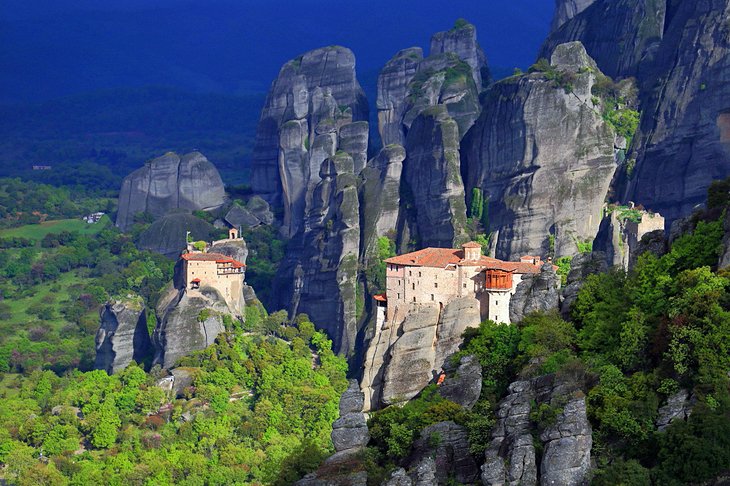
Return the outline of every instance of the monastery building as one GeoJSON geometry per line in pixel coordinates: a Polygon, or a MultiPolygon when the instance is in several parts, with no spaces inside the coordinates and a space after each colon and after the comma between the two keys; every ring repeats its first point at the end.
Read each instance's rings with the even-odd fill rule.
{"type": "Polygon", "coordinates": [[[385,260],[387,289],[385,293],[374,297],[378,305],[378,323],[393,322],[402,318],[411,304],[428,303],[437,303],[443,306],[453,299],[472,296],[478,300],[482,320],[488,319],[502,323],[510,323],[509,312],[510,300],[523,275],[539,273],[543,263],[540,257],[526,256],[521,258],[520,262],[507,262],[482,255],[481,245],[475,242],[463,244],[461,249],[429,248],[398,256],[385,260]]]}

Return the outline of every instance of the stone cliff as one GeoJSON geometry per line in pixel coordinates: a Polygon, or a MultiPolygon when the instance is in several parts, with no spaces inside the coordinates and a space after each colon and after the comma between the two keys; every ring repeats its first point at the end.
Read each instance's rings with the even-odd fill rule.
{"type": "Polygon", "coordinates": [[[251,170],[251,185],[254,193],[261,196],[276,208],[283,207],[283,220],[282,233],[290,238],[299,230],[310,202],[314,188],[320,180],[319,169],[326,158],[334,156],[338,150],[344,150],[352,155],[357,173],[363,167],[367,156],[367,135],[368,103],[355,75],[355,57],[349,49],[335,46],[312,50],[286,63],[281,69],[269,92],[257,130],[251,170]]]}
{"type": "Polygon", "coordinates": [[[546,255],[551,248],[558,255],[576,254],[579,242],[593,239],[598,229],[603,205],[616,168],[615,153],[616,136],[613,129],[600,115],[600,102],[591,95],[597,72],[596,65],[579,42],[559,45],[553,54],[547,71],[514,76],[493,85],[486,93],[480,118],[462,143],[462,150],[466,188],[482,188],[485,200],[489,200],[489,229],[496,258],[508,260],[527,254],[546,255]]]}
{"type": "Polygon", "coordinates": [[[147,327],[146,310],[142,297],[129,295],[125,298],[109,302],[100,310],[101,323],[96,335],[96,357],[94,367],[111,373],[115,373],[125,368],[133,361],[139,364],[146,362],[151,358],[153,350],[147,327]]]}
{"type": "Polygon", "coordinates": [[[527,381],[516,381],[509,386],[509,395],[499,402],[497,413],[497,423],[492,431],[492,441],[485,454],[485,462],[482,466],[481,483],[486,486],[512,484],[549,486],[554,485],[575,486],[587,484],[591,467],[592,430],[586,414],[586,401],[581,378],[551,375],[546,375],[527,381]],[[556,412],[557,417],[554,423],[533,423],[531,413],[537,407],[548,407],[556,412]],[[536,452],[536,435],[542,448],[542,459],[536,452]]]}
{"type": "Polygon", "coordinates": [[[441,310],[438,305],[412,304],[401,317],[392,323],[386,322],[382,328],[376,330],[366,352],[361,387],[365,393],[365,411],[411,399],[436,378],[449,356],[458,350],[464,330],[469,327],[477,327],[481,320],[477,301],[471,297],[452,300],[441,310]]]}
{"type": "Polygon", "coordinates": [[[318,177],[319,181],[312,192],[312,201],[303,225],[289,243],[286,258],[281,264],[274,283],[274,293],[281,308],[290,309],[290,315],[305,313],[332,337],[334,351],[347,354],[353,351],[357,332],[356,307],[357,262],[360,242],[358,193],[353,159],[348,153],[340,151],[322,162],[318,177]]]}
{"type": "Polygon", "coordinates": [[[199,152],[193,152],[180,156],[172,151],[151,161],[125,178],[121,187],[116,225],[125,232],[133,225],[135,213],[147,212],[157,219],[172,210],[179,208],[190,210],[209,210],[218,208],[225,203],[224,186],[216,167],[199,152]]]}

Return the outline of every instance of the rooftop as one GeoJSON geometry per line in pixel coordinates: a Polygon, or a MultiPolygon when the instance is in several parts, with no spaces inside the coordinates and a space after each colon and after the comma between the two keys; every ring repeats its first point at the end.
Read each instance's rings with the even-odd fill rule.
{"type": "Polygon", "coordinates": [[[481,248],[481,246],[479,243],[472,241],[462,245],[463,248],[481,248]]]}
{"type": "Polygon", "coordinates": [[[182,259],[188,261],[213,261],[217,263],[231,263],[234,268],[242,268],[246,266],[246,265],[228,256],[218,253],[188,252],[190,253],[183,253],[181,256],[182,259]]]}
{"type": "Polygon", "coordinates": [[[525,262],[508,262],[485,256],[481,256],[479,260],[465,262],[463,250],[459,249],[437,248],[426,248],[414,252],[401,255],[387,259],[385,262],[389,264],[408,266],[441,268],[445,268],[450,265],[459,265],[478,266],[487,269],[499,270],[521,274],[534,273],[539,273],[540,269],[537,265],[525,262]]]}

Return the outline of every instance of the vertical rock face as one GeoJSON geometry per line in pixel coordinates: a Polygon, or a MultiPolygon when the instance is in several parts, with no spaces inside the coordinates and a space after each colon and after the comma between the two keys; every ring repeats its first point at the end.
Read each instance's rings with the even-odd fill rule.
{"type": "Polygon", "coordinates": [[[143,300],[137,296],[129,296],[125,299],[109,302],[101,309],[100,314],[101,323],[96,335],[96,351],[95,368],[104,370],[111,374],[126,368],[132,361],[142,363],[152,356],[152,345],[147,327],[146,312],[143,300]]]}
{"type": "Polygon", "coordinates": [[[574,80],[567,92],[540,72],[507,79],[490,87],[483,103],[483,114],[462,143],[463,169],[466,188],[480,187],[489,203],[489,218],[493,249],[499,259],[510,260],[526,254],[547,254],[553,240],[555,255],[569,255],[577,252],[577,242],[592,239],[597,231],[605,198],[617,165],[614,156],[615,132],[600,116],[600,108],[593,105],[591,89],[595,80],[596,65],[578,42],[557,46],[550,63],[555,71],[574,80]]]}
{"type": "Polygon", "coordinates": [[[574,256],[571,262],[571,269],[567,278],[567,282],[562,292],[561,313],[565,319],[569,318],[572,306],[576,300],[579,292],[588,276],[595,274],[604,273],[608,271],[607,258],[606,253],[595,251],[590,253],[582,253],[574,256]]]}
{"type": "Polygon", "coordinates": [[[454,53],[471,67],[472,77],[478,90],[479,90],[490,81],[486,58],[484,53],[477,41],[476,29],[474,25],[460,19],[451,30],[437,33],[432,36],[430,44],[430,55],[448,53],[454,53]]]}
{"type": "Polygon", "coordinates": [[[223,297],[213,289],[202,288],[200,292],[192,295],[180,290],[176,297],[169,301],[165,302],[166,308],[157,308],[157,316],[162,316],[153,334],[153,341],[155,348],[155,353],[153,364],[158,364],[165,368],[173,367],[180,358],[194,351],[201,350],[214,343],[217,336],[224,331],[222,315],[231,313],[223,297]]]}
{"type": "Polygon", "coordinates": [[[581,380],[553,375],[546,375],[527,381],[514,382],[509,387],[509,395],[498,404],[497,422],[492,431],[492,441],[485,454],[486,461],[482,468],[482,484],[489,485],[517,484],[550,486],[557,484],[571,486],[587,484],[590,470],[590,456],[592,445],[592,430],[587,417],[585,398],[581,390],[582,386],[581,380]],[[536,457],[533,435],[535,426],[529,418],[532,404],[536,406],[545,405],[560,409],[555,423],[537,431],[544,450],[539,466],[536,457]]]}
{"type": "Polygon", "coordinates": [[[402,120],[410,82],[416,74],[420,63],[423,59],[423,52],[421,48],[414,47],[399,51],[385,66],[381,71],[378,78],[377,100],[378,120],[379,131],[383,146],[394,144],[402,145],[405,139],[405,135],[402,125],[402,120]]]}
{"type": "Polygon", "coordinates": [[[274,283],[274,295],[278,296],[280,306],[290,310],[290,314],[306,313],[326,331],[333,340],[335,352],[348,353],[353,350],[357,331],[355,304],[357,273],[357,261],[360,241],[358,196],[352,156],[344,152],[339,152],[323,161],[319,173],[320,180],[312,194],[312,202],[303,225],[289,243],[287,255],[280,268],[274,283]]]}
{"type": "Polygon", "coordinates": [[[357,170],[365,164],[367,144],[367,124],[358,124],[342,129],[348,123],[368,120],[368,105],[364,93],[357,80],[355,72],[355,57],[349,49],[337,46],[313,50],[285,64],[270,89],[257,131],[251,170],[251,185],[254,193],[261,196],[275,207],[284,206],[284,234],[290,238],[296,233],[302,222],[311,192],[319,181],[319,168],[323,161],[340,149],[352,154],[357,170]],[[345,147],[338,147],[338,134],[341,142],[345,147]]]}
{"type": "Polygon", "coordinates": [[[663,35],[666,10],[666,0],[558,0],[558,6],[553,22],[553,30],[542,47],[540,57],[548,58],[556,46],[571,41],[581,41],[591,57],[595,59],[601,70],[609,76],[621,78],[638,75],[639,71],[644,69],[647,62],[652,58],[663,35]]]}
{"type": "MultiPolygon", "coordinates": [[[[472,298],[462,298],[451,301],[441,310],[438,305],[421,304],[412,306],[406,310],[404,318],[399,322],[394,324],[386,323],[382,328],[377,329],[366,352],[361,387],[365,394],[365,411],[413,398],[424,388],[435,379],[448,357],[458,350],[464,330],[470,327],[478,327],[481,320],[477,300],[472,298]]],[[[468,374],[465,368],[464,375],[468,374]]]]}
{"type": "Polygon", "coordinates": [[[181,208],[191,210],[208,210],[220,207],[225,201],[224,186],[216,167],[198,152],[192,152],[181,157],[175,153],[171,152],[155,159],[126,177],[123,182],[119,198],[119,206],[116,225],[124,231],[132,226],[135,213],[146,212],[157,218],[164,215],[172,209],[181,208]]]}
{"type": "Polygon", "coordinates": [[[421,247],[452,247],[465,238],[466,212],[464,186],[461,180],[459,146],[459,128],[455,120],[449,116],[446,106],[436,105],[422,112],[413,123],[406,139],[407,160],[404,170],[404,178],[410,189],[415,213],[416,225],[415,230],[421,247]]]}
{"type": "Polygon", "coordinates": [[[554,17],[551,26],[551,30],[555,31],[568,21],[584,10],[597,0],[555,0],[556,8],[554,17]]]}
{"type": "Polygon", "coordinates": [[[670,221],[690,213],[697,204],[703,203],[707,188],[713,179],[724,178],[730,173],[730,85],[727,81],[730,74],[730,46],[726,19],[730,13],[730,3],[726,0],[710,0],[698,2],[678,2],[671,13],[663,41],[657,53],[652,72],[643,83],[644,113],[640,131],[637,165],[625,197],[659,212],[670,221]]]}

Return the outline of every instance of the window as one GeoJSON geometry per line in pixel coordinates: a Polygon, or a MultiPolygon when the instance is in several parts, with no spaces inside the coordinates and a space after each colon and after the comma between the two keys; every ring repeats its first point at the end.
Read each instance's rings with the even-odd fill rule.
{"type": "Polygon", "coordinates": [[[416,300],[416,297],[413,297],[413,301],[415,304],[416,300]]]}
{"type": "Polygon", "coordinates": [[[412,276],[412,271],[409,270],[409,276],[412,276]]]}
{"type": "Polygon", "coordinates": [[[434,288],[438,288],[438,283],[434,283],[434,288]]]}
{"type": "Polygon", "coordinates": [[[495,306],[498,306],[498,301],[495,300],[495,306]]]}
{"type": "Polygon", "coordinates": [[[400,299],[400,293],[397,293],[397,299],[400,299]]]}
{"type": "Polygon", "coordinates": [[[431,294],[431,300],[434,301],[435,299],[435,298],[434,294],[431,294]]]}
{"type": "Polygon", "coordinates": [[[467,286],[467,284],[465,283],[463,283],[463,288],[466,288],[467,286]]]}
{"type": "Polygon", "coordinates": [[[419,270],[418,275],[419,278],[420,276],[421,278],[422,274],[419,270]]]}
{"type": "Polygon", "coordinates": [[[412,289],[415,290],[415,283],[412,284],[412,289]]]}

